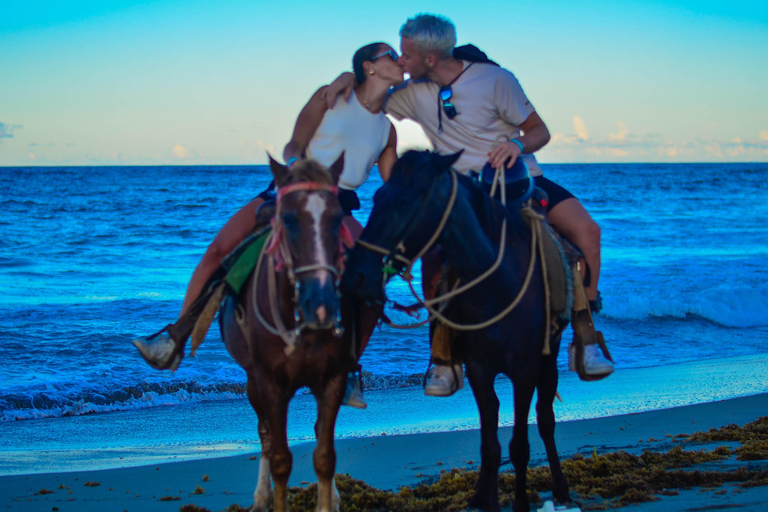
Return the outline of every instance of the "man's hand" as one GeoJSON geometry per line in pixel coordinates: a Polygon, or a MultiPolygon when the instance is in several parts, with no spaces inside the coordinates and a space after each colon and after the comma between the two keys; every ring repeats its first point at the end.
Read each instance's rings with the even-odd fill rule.
{"type": "Polygon", "coordinates": [[[503,142],[505,143],[500,143],[488,154],[490,163],[493,168],[497,169],[506,163],[506,168],[511,168],[517,159],[522,153],[521,149],[516,143],[510,142],[503,142]]]}
{"type": "Polygon", "coordinates": [[[352,92],[356,84],[355,75],[350,72],[344,72],[338,77],[328,86],[324,89],[322,99],[325,101],[328,109],[332,109],[338,96],[342,93],[345,102],[349,101],[352,92]]]}

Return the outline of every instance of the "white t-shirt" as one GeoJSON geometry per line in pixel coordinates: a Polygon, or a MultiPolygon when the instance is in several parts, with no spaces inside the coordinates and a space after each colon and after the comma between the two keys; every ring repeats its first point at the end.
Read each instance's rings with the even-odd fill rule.
{"type": "MultiPolygon", "coordinates": [[[[409,80],[392,91],[384,106],[386,112],[398,119],[409,118],[419,123],[439,154],[451,154],[463,149],[464,153],[454,165],[454,169],[465,174],[471,170],[480,171],[488,160],[488,154],[497,140],[507,141],[520,135],[518,127],[535,111],[514,75],[506,69],[484,63],[474,63],[467,69],[470,63],[464,60],[464,73],[451,85],[452,95],[449,101],[454,105],[458,114],[452,120],[442,111],[442,133],[439,132],[438,110],[443,108],[442,101],[438,100],[439,85],[427,80],[409,80]]],[[[523,156],[532,176],[543,175],[532,153],[523,156]]]]}
{"type": "Polygon", "coordinates": [[[371,169],[386,146],[389,138],[391,124],[382,112],[372,113],[362,106],[353,92],[349,102],[337,101],[333,109],[327,110],[306,150],[307,157],[312,158],[326,166],[332,165],[344,151],[345,156],[344,168],[339,179],[339,188],[354,190],[360,187],[367,179],[371,169]]]}

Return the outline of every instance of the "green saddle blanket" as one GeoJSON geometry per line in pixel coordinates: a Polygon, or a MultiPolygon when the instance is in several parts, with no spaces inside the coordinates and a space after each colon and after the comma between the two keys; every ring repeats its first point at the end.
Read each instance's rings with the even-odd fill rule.
{"type": "Polygon", "coordinates": [[[258,258],[266,243],[271,232],[271,228],[267,227],[253,234],[246,239],[231,253],[223,260],[222,265],[227,273],[223,280],[235,294],[239,295],[243,286],[255,268],[258,258]]]}

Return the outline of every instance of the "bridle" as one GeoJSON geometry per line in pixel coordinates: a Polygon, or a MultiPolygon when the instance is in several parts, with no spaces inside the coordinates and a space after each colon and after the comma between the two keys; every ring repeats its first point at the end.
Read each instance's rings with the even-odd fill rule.
{"type": "MultiPolygon", "coordinates": [[[[278,188],[275,213],[272,222],[272,232],[265,248],[260,254],[255,268],[252,289],[252,302],[255,315],[264,328],[272,334],[281,337],[286,344],[285,352],[289,356],[293,351],[301,333],[306,326],[301,320],[299,301],[300,284],[297,275],[318,270],[328,272],[333,277],[336,296],[340,296],[339,291],[340,278],[343,268],[345,241],[351,245],[352,237],[344,225],[340,225],[339,255],[337,266],[319,263],[294,267],[294,261],[289,247],[281,214],[282,201],[287,195],[298,192],[329,192],[337,196],[339,191],[337,186],[312,182],[299,182],[278,188]],[[285,326],[277,302],[277,293],[276,272],[286,269],[287,276],[294,290],[294,315],[295,327],[291,331],[285,326]],[[265,254],[268,256],[267,282],[270,311],[276,325],[271,326],[259,309],[257,297],[259,275],[265,254]]],[[[343,331],[339,310],[333,329],[335,336],[340,337],[343,331]]]]}
{"type": "Polygon", "coordinates": [[[405,256],[406,250],[405,242],[418,225],[416,221],[422,217],[431,201],[432,197],[437,186],[437,179],[433,182],[426,196],[414,218],[392,251],[381,246],[362,240],[357,240],[356,244],[364,248],[383,255],[382,262],[382,270],[385,282],[391,276],[399,273],[394,266],[395,259],[404,264],[406,268],[402,271],[402,275],[409,283],[412,278],[411,270],[414,264],[432,248],[443,231],[454,206],[458,188],[458,180],[454,171],[450,171],[452,182],[452,187],[448,202],[441,218],[430,239],[414,257],[410,259],[405,256]]]}
{"type": "MultiPolygon", "coordinates": [[[[538,255],[544,266],[543,249],[539,241],[542,235],[540,223],[532,223],[531,256],[524,281],[516,297],[504,310],[488,320],[472,325],[458,324],[445,317],[442,312],[448,300],[480,283],[496,271],[503,260],[506,245],[507,219],[502,220],[499,248],[496,260],[486,271],[471,281],[460,286],[457,281],[455,288],[440,296],[426,300],[421,300],[412,284],[411,268],[416,261],[429,251],[442,233],[454,206],[457,193],[457,177],[455,171],[451,170],[452,188],[449,200],[439,224],[427,243],[413,259],[405,258],[405,241],[416,225],[413,221],[392,252],[380,246],[361,240],[355,242],[365,249],[384,255],[382,262],[382,287],[391,276],[399,273],[394,267],[394,259],[404,263],[406,269],[400,274],[408,284],[411,292],[417,300],[429,313],[427,320],[411,325],[397,325],[390,322],[390,327],[406,329],[419,327],[435,319],[458,331],[473,331],[483,329],[496,323],[511,312],[521,300],[530,284],[538,255]]],[[[498,168],[495,174],[490,195],[492,197],[498,185],[500,192],[502,205],[506,205],[506,195],[503,183],[503,168],[498,168]]],[[[530,199],[520,213],[534,220],[542,221],[543,217],[530,208],[530,199]]],[[[416,220],[429,203],[438,180],[435,180],[417,215],[416,220]]],[[[544,268],[547,322],[549,326],[549,292],[544,268]]],[[[547,331],[543,353],[549,354],[549,331],[547,331]]]]}

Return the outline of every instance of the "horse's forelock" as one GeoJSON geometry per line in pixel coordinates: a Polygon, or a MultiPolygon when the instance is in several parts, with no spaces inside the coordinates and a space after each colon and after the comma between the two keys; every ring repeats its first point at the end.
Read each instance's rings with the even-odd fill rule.
{"type": "Polygon", "coordinates": [[[334,180],[327,168],[323,166],[315,160],[302,160],[293,165],[290,170],[288,184],[302,182],[312,182],[321,184],[334,185],[334,180]]]}

